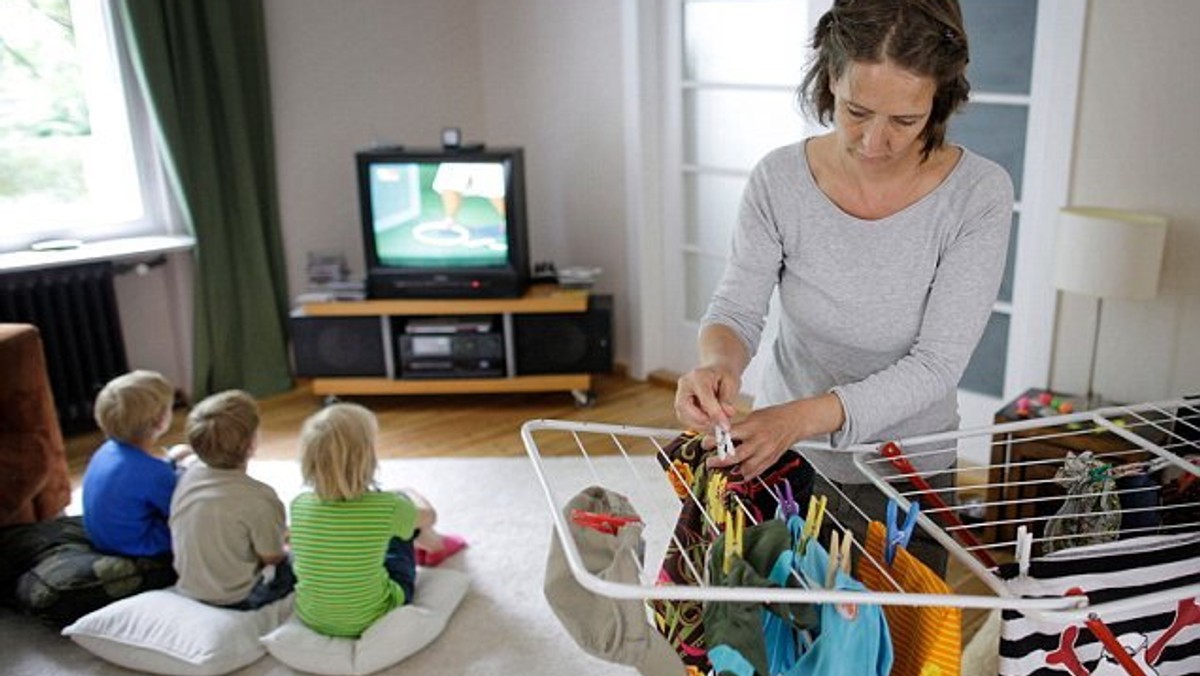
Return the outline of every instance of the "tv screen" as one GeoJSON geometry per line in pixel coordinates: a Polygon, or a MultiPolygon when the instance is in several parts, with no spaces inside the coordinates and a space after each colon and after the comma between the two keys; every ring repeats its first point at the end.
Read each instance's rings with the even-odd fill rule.
{"type": "Polygon", "coordinates": [[[423,151],[385,150],[364,151],[358,154],[360,195],[368,270],[368,286],[373,296],[428,296],[519,295],[528,272],[521,150],[517,149],[423,151]]]}

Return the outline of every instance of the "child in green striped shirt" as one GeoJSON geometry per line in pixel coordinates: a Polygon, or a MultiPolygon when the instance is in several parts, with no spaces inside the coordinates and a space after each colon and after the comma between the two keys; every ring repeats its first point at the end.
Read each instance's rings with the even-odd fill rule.
{"type": "Polygon", "coordinates": [[[460,537],[439,534],[434,528],[437,513],[426,499],[414,491],[378,491],[374,481],[377,463],[374,449],[378,423],[373,413],[358,404],[340,403],[322,409],[306,421],[301,432],[301,466],[304,482],[314,490],[296,496],[291,506],[291,546],[296,583],[296,611],[303,622],[317,632],[331,636],[356,637],[383,615],[412,601],[417,562],[432,566],[467,545],[460,537]]]}

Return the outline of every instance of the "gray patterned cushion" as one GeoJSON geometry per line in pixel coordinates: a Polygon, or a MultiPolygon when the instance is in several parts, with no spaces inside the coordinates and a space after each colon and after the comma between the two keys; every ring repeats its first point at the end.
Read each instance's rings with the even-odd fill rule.
{"type": "Polygon", "coordinates": [[[81,517],[66,517],[55,520],[0,529],[0,556],[5,562],[0,572],[0,596],[20,610],[58,626],[63,626],[111,602],[139,592],[168,586],[174,583],[176,576],[169,558],[126,557],[103,554],[93,549],[84,531],[81,517]]]}

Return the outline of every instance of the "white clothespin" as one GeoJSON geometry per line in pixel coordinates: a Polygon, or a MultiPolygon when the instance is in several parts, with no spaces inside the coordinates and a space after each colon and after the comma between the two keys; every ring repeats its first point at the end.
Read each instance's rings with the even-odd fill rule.
{"type": "Polygon", "coordinates": [[[718,458],[724,458],[733,453],[734,449],[733,440],[727,427],[718,425],[715,429],[716,443],[716,451],[718,458]]]}
{"type": "Polygon", "coordinates": [[[1018,576],[1025,577],[1028,573],[1032,549],[1033,540],[1033,536],[1025,525],[1018,526],[1016,537],[1016,557],[1018,565],[1018,576]]]}

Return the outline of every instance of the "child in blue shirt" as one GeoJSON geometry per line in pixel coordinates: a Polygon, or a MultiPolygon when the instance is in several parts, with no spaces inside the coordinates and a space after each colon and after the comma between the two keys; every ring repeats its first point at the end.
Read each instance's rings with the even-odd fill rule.
{"type": "Polygon", "coordinates": [[[173,388],[161,374],[146,370],[136,370],[113,379],[99,392],[94,407],[95,420],[107,438],[91,458],[84,475],[82,489],[84,526],[94,548],[108,554],[142,557],[169,557],[172,551],[168,519],[170,502],[176,483],[175,463],[191,452],[183,445],[169,458],[158,457],[153,450],[155,442],[170,428],[173,388]]]}

